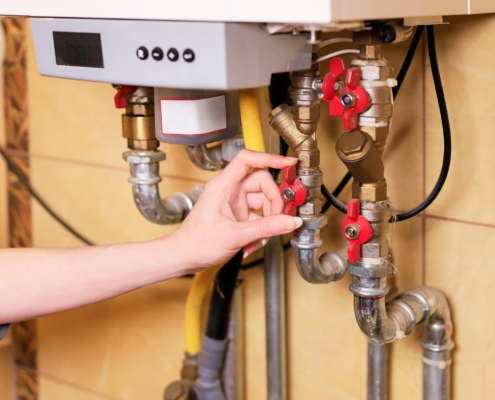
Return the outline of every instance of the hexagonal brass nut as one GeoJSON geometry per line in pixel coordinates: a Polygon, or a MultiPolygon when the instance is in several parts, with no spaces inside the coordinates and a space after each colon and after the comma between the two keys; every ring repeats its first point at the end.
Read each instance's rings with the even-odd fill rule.
{"type": "Polygon", "coordinates": [[[293,106],[293,118],[295,122],[299,122],[303,123],[307,122],[311,122],[315,123],[319,121],[320,115],[320,106],[293,106]]]}
{"type": "Polygon", "coordinates": [[[129,139],[127,140],[128,144],[128,148],[136,150],[156,150],[159,146],[159,142],[156,140],[135,140],[129,139]]]}
{"type": "Polygon", "coordinates": [[[385,200],[387,199],[387,187],[386,182],[381,182],[377,184],[364,184],[363,183],[361,187],[359,182],[353,182],[353,197],[358,198],[362,201],[368,201],[373,202],[385,200]]]}
{"type": "Polygon", "coordinates": [[[310,153],[305,151],[301,151],[298,155],[300,168],[311,168],[318,167],[320,163],[320,156],[319,152],[315,153],[310,153]]]}
{"type": "Polygon", "coordinates": [[[368,65],[361,67],[362,80],[386,80],[390,75],[390,71],[389,67],[382,66],[368,65]]]}

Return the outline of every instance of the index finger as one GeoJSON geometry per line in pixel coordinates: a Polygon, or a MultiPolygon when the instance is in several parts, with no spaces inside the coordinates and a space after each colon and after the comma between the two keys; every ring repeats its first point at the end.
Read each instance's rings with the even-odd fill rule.
{"type": "Polygon", "coordinates": [[[291,166],[297,163],[298,159],[293,157],[289,157],[247,150],[242,150],[223,171],[222,174],[236,183],[241,182],[248,174],[252,168],[262,169],[269,168],[281,169],[287,166],[291,166]]]}

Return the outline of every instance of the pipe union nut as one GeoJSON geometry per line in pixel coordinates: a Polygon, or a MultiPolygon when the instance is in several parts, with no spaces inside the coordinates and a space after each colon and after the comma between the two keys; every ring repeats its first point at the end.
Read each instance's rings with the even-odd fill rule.
{"type": "Polygon", "coordinates": [[[165,153],[161,151],[127,151],[123,153],[123,159],[127,162],[131,164],[147,164],[158,163],[166,159],[165,153]]]}
{"type": "Polygon", "coordinates": [[[349,262],[347,263],[350,274],[356,276],[363,278],[382,278],[391,276],[395,275],[396,269],[395,265],[387,261],[385,261],[379,264],[366,264],[362,262],[349,262]]]}

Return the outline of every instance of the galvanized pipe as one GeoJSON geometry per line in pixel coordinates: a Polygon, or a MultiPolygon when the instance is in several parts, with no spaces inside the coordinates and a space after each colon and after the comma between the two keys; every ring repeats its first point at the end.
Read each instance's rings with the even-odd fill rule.
{"type": "Polygon", "coordinates": [[[452,362],[451,357],[451,350],[445,350],[436,352],[424,349],[423,356],[423,400],[449,400],[451,397],[451,366],[452,362]]]}
{"type": "Polygon", "coordinates": [[[368,354],[367,377],[367,400],[388,400],[388,345],[379,345],[368,343],[368,354]]]}
{"type": "Polygon", "coordinates": [[[287,392],[286,321],[285,278],[285,269],[283,243],[281,235],[270,239],[265,246],[264,255],[266,327],[267,378],[267,396],[268,400],[287,400],[287,392]]]}
{"type": "Polygon", "coordinates": [[[222,144],[218,144],[210,147],[208,147],[205,145],[189,146],[185,146],[186,153],[189,159],[194,165],[203,170],[210,171],[217,171],[224,168],[227,164],[222,158],[222,144]]]}
{"type": "Polygon", "coordinates": [[[133,194],[135,203],[138,209],[147,220],[156,224],[174,224],[183,221],[189,213],[204,189],[198,186],[194,187],[187,193],[176,193],[164,199],[160,197],[158,184],[162,179],[159,174],[159,162],[165,159],[165,155],[162,151],[128,151],[123,154],[124,159],[130,164],[131,176],[128,181],[133,185],[133,194]]]}

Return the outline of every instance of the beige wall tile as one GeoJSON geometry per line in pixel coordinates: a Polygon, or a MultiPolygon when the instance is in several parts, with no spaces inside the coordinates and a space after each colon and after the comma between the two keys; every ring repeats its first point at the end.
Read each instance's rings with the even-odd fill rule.
{"type": "Polygon", "coordinates": [[[75,310],[44,317],[38,320],[39,334],[39,369],[41,373],[121,400],[131,400],[144,398],[160,399],[166,385],[179,377],[184,350],[183,327],[183,316],[186,297],[191,283],[191,279],[180,279],[150,286],[110,300],[75,310]]]}
{"type": "MultiPolygon", "coordinates": [[[[464,220],[495,224],[495,212],[492,207],[483,207],[483,213],[479,212],[481,205],[491,203],[495,195],[495,188],[490,184],[492,172],[495,168],[495,159],[490,151],[495,145],[495,139],[492,127],[495,122],[495,116],[492,105],[495,100],[494,92],[486,89],[495,83],[493,68],[495,57],[491,49],[495,40],[495,15],[451,18],[451,24],[438,26],[436,30],[438,56],[452,129],[453,145],[452,164],[448,179],[442,192],[427,212],[435,215],[464,220]]],[[[440,170],[443,148],[442,132],[435,93],[429,67],[426,72],[427,79],[426,92],[426,112],[427,130],[426,143],[427,165],[427,187],[429,192],[436,181],[440,170]]]]}
{"type": "Polygon", "coordinates": [[[117,399],[95,393],[87,389],[71,385],[59,380],[48,377],[39,377],[39,400],[68,400],[66,399],[74,400],[115,400],[117,399]]]}
{"type": "Polygon", "coordinates": [[[495,382],[492,378],[495,371],[495,348],[494,344],[495,324],[492,311],[495,306],[495,301],[492,295],[495,277],[493,255],[495,248],[495,228],[483,227],[474,225],[427,219],[426,283],[442,290],[448,298],[451,308],[454,325],[454,340],[456,347],[453,353],[453,392],[456,399],[472,398],[481,399],[492,399],[495,392],[495,382]]]}

